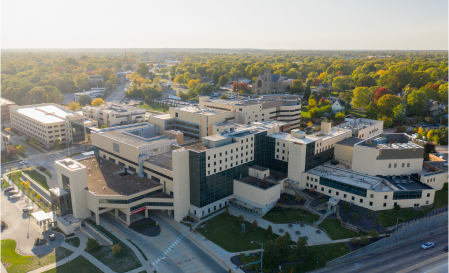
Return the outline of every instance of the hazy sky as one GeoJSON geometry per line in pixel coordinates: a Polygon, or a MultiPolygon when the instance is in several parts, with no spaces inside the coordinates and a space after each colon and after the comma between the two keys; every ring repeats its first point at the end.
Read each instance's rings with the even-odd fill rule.
{"type": "Polygon", "coordinates": [[[257,1],[243,0],[206,1],[190,0],[175,1],[169,0],[147,1],[131,0],[76,0],[72,1],[50,0],[3,0],[1,4],[1,48],[199,48],[247,48],[270,49],[335,49],[339,50],[354,49],[379,49],[448,50],[448,0],[307,0],[290,0],[257,1]]]}

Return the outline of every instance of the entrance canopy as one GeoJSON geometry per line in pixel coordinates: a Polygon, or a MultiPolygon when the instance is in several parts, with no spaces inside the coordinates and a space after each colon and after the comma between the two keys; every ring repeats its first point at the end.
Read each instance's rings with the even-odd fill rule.
{"type": "Polygon", "coordinates": [[[52,212],[46,213],[43,211],[39,211],[31,214],[36,220],[40,222],[43,221],[48,221],[53,222],[53,214],[52,212]]]}

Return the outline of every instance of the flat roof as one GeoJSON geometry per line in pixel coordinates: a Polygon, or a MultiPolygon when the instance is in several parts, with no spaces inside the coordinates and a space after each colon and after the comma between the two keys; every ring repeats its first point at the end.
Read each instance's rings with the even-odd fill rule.
{"type": "Polygon", "coordinates": [[[88,106],[84,108],[100,109],[104,111],[107,111],[116,113],[120,114],[121,113],[126,113],[129,111],[134,111],[145,112],[147,111],[143,108],[137,107],[132,105],[117,103],[107,103],[105,104],[100,106],[94,107],[96,106],[88,106]]]}
{"type": "Polygon", "coordinates": [[[29,118],[36,120],[42,123],[48,124],[52,123],[61,122],[66,120],[66,116],[76,116],[69,111],[65,110],[54,105],[45,105],[41,106],[21,107],[17,108],[17,112],[26,116],[29,118]]]}
{"type": "Polygon", "coordinates": [[[137,173],[129,174],[121,177],[117,172],[123,172],[124,168],[100,157],[91,157],[89,158],[83,159],[76,161],[80,164],[86,167],[88,190],[97,195],[121,195],[125,196],[130,195],[156,187],[163,185],[149,178],[139,177],[137,173]]]}
{"type": "Polygon", "coordinates": [[[172,153],[171,151],[166,153],[156,155],[154,156],[150,156],[149,159],[145,160],[147,162],[156,166],[172,171],[173,169],[172,153]]]}
{"type": "Polygon", "coordinates": [[[307,173],[323,177],[357,187],[371,190],[376,191],[383,191],[381,192],[399,190],[384,179],[380,177],[371,176],[339,168],[332,165],[328,163],[326,163],[306,172],[307,173]]]}
{"type": "Polygon", "coordinates": [[[207,150],[211,149],[203,145],[202,140],[195,142],[184,145],[179,145],[182,147],[186,149],[196,151],[198,152],[207,150]]]}
{"type": "Polygon", "coordinates": [[[11,104],[15,104],[15,103],[9,100],[4,98],[0,98],[0,104],[3,105],[11,104]]]}
{"type": "Polygon", "coordinates": [[[365,139],[354,137],[350,137],[348,138],[336,143],[336,144],[352,147],[357,143],[362,141],[365,139]]]}
{"type": "Polygon", "coordinates": [[[173,107],[174,109],[179,110],[185,112],[193,113],[197,114],[208,115],[214,115],[226,113],[225,111],[216,110],[216,109],[207,108],[203,108],[196,106],[182,106],[178,107],[173,107]]]}
{"type": "Polygon", "coordinates": [[[421,182],[412,175],[410,176],[378,176],[388,181],[392,184],[396,186],[399,190],[421,190],[434,189],[431,187],[421,182]]]}
{"type": "Polygon", "coordinates": [[[151,137],[145,138],[141,138],[137,136],[133,136],[132,134],[125,134],[127,131],[144,128],[148,127],[155,126],[155,125],[149,123],[143,122],[145,123],[140,123],[120,126],[107,128],[93,133],[103,136],[124,144],[134,147],[142,147],[151,144],[159,143],[164,142],[171,139],[163,135],[156,135],[151,137]]]}
{"type": "Polygon", "coordinates": [[[258,165],[254,165],[248,168],[250,168],[257,169],[255,170],[264,171],[269,170],[269,169],[258,165]]]}
{"type": "Polygon", "coordinates": [[[269,181],[265,180],[250,176],[246,176],[241,179],[237,180],[239,181],[252,186],[263,189],[268,189],[276,185],[278,185],[279,184],[271,181],[269,181]]]}

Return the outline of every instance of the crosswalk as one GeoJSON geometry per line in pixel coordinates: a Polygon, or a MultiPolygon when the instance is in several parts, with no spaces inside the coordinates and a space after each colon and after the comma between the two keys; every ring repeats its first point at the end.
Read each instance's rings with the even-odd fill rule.
{"type": "Polygon", "coordinates": [[[185,236],[186,235],[182,234],[166,249],[168,250],[165,250],[163,255],[162,255],[156,260],[150,264],[152,267],[157,265],[161,260],[165,259],[166,255],[168,255],[170,251],[174,249],[175,247],[185,236]]]}

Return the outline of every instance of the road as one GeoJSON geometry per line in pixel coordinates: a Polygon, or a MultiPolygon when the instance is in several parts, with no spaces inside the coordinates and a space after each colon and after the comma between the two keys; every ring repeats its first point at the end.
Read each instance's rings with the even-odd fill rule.
{"type": "Polygon", "coordinates": [[[408,272],[417,273],[447,273],[448,271],[448,259],[447,255],[441,255],[443,256],[439,259],[430,263],[426,264],[422,266],[419,266],[408,272]]]}
{"type": "MultiPolygon", "coordinates": [[[[339,267],[321,271],[322,272],[355,272],[353,273],[362,272],[376,273],[379,272],[397,272],[442,254],[446,253],[446,261],[447,259],[447,253],[443,251],[443,248],[448,245],[448,236],[447,231],[443,233],[431,236],[425,239],[420,240],[417,242],[378,254],[365,259],[350,263],[339,267]],[[426,250],[422,250],[420,246],[424,243],[429,241],[434,242],[436,247],[426,250]]],[[[434,273],[441,271],[428,271],[434,273]]],[[[417,272],[426,272],[424,271],[414,271],[417,272]]]]}
{"type": "Polygon", "coordinates": [[[130,82],[128,82],[126,83],[121,85],[104,101],[107,102],[120,103],[123,99],[125,97],[125,93],[127,89],[127,88],[126,84],[130,82]]]}
{"type": "Polygon", "coordinates": [[[187,236],[184,236],[181,231],[174,227],[166,218],[161,216],[157,213],[149,211],[149,217],[157,221],[161,227],[161,234],[155,237],[150,237],[139,234],[133,231],[121,223],[117,221],[114,217],[107,213],[101,214],[101,224],[106,223],[117,231],[133,241],[145,254],[151,267],[157,268],[159,272],[227,272],[223,265],[216,260],[205,250],[187,236]],[[153,264],[159,259],[161,259],[157,264],[153,264]]]}

